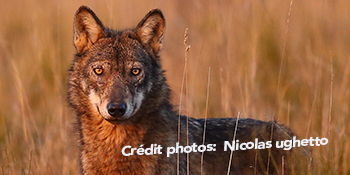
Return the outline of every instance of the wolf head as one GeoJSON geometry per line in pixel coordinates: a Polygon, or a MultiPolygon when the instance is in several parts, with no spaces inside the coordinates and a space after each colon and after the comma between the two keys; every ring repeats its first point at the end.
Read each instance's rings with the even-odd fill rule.
{"type": "Polygon", "coordinates": [[[71,105],[78,113],[93,114],[99,115],[110,122],[129,120],[140,113],[142,108],[142,113],[152,113],[168,96],[168,90],[160,64],[159,55],[162,49],[165,26],[165,20],[161,11],[157,9],[150,11],[139,23],[135,28],[118,31],[113,30],[104,27],[102,23],[91,9],[85,6],[81,6],[76,12],[74,20],[74,45],[77,52],[70,70],[68,99],[71,105]]]}

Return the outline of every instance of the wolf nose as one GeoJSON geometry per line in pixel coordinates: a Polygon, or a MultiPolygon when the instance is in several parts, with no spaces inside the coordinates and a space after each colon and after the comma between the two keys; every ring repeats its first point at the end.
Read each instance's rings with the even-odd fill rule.
{"type": "Polygon", "coordinates": [[[116,118],[121,117],[125,114],[126,110],[126,107],[124,103],[117,104],[113,103],[110,103],[107,107],[108,112],[112,117],[116,118]]]}

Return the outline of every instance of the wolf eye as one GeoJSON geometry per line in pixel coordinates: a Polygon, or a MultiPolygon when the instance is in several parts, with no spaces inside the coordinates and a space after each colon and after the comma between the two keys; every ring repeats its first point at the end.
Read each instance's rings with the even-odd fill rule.
{"type": "Polygon", "coordinates": [[[137,68],[133,68],[131,71],[133,75],[139,75],[141,71],[141,69],[137,68]]]}
{"type": "Polygon", "coordinates": [[[103,73],[103,69],[101,68],[95,68],[94,71],[97,75],[101,75],[103,73]]]}

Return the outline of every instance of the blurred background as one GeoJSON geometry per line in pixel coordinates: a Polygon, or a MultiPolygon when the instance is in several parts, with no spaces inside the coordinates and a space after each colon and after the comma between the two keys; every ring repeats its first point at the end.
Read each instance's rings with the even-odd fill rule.
{"type": "Polygon", "coordinates": [[[291,128],[300,139],[314,137],[325,137],[330,140],[327,146],[309,148],[313,158],[308,163],[307,173],[312,174],[350,174],[350,168],[350,61],[350,1],[344,0],[327,1],[323,0],[294,1],[286,0],[219,0],[137,1],[133,0],[127,1],[75,1],[13,0],[1,2],[0,11],[0,174],[79,174],[78,154],[73,127],[74,115],[66,103],[67,75],[75,50],[73,44],[73,16],[80,5],[87,5],[93,9],[104,25],[116,29],[134,27],[150,9],[160,8],[166,17],[166,30],[162,55],[162,62],[169,84],[173,91],[172,96],[173,104],[180,108],[180,96],[182,96],[181,113],[198,118],[205,118],[209,66],[211,68],[208,113],[208,117],[236,117],[240,111],[240,117],[260,119],[265,121],[272,120],[291,128]],[[181,91],[182,80],[185,61],[184,30],[189,27],[189,34],[187,42],[191,47],[188,56],[186,80],[181,91]]]}

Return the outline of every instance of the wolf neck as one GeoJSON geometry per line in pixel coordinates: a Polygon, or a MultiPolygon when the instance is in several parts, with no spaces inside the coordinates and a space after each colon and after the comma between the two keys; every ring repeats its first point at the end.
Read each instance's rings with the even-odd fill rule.
{"type": "Polygon", "coordinates": [[[154,140],[160,137],[155,136],[151,137],[147,133],[150,128],[154,128],[154,123],[159,122],[163,123],[160,114],[154,114],[151,116],[147,116],[148,120],[152,120],[153,122],[140,121],[139,123],[130,123],[126,122],[122,124],[116,125],[112,124],[105,120],[100,116],[83,116],[80,118],[81,126],[81,144],[82,148],[81,162],[84,174],[118,174],[122,172],[129,174],[136,174],[142,172],[146,174],[154,174],[154,172],[145,172],[148,171],[154,171],[156,167],[148,167],[153,165],[157,165],[158,155],[148,156],[127,156],[122,155],[121,151],[124,146],[129,145],[134,148],[138,148],[142,144],[152,143],[156,143],[160,140],[154,140]],[[147,143],[143,143],[143,139],[147,141],[147,143]]]}

